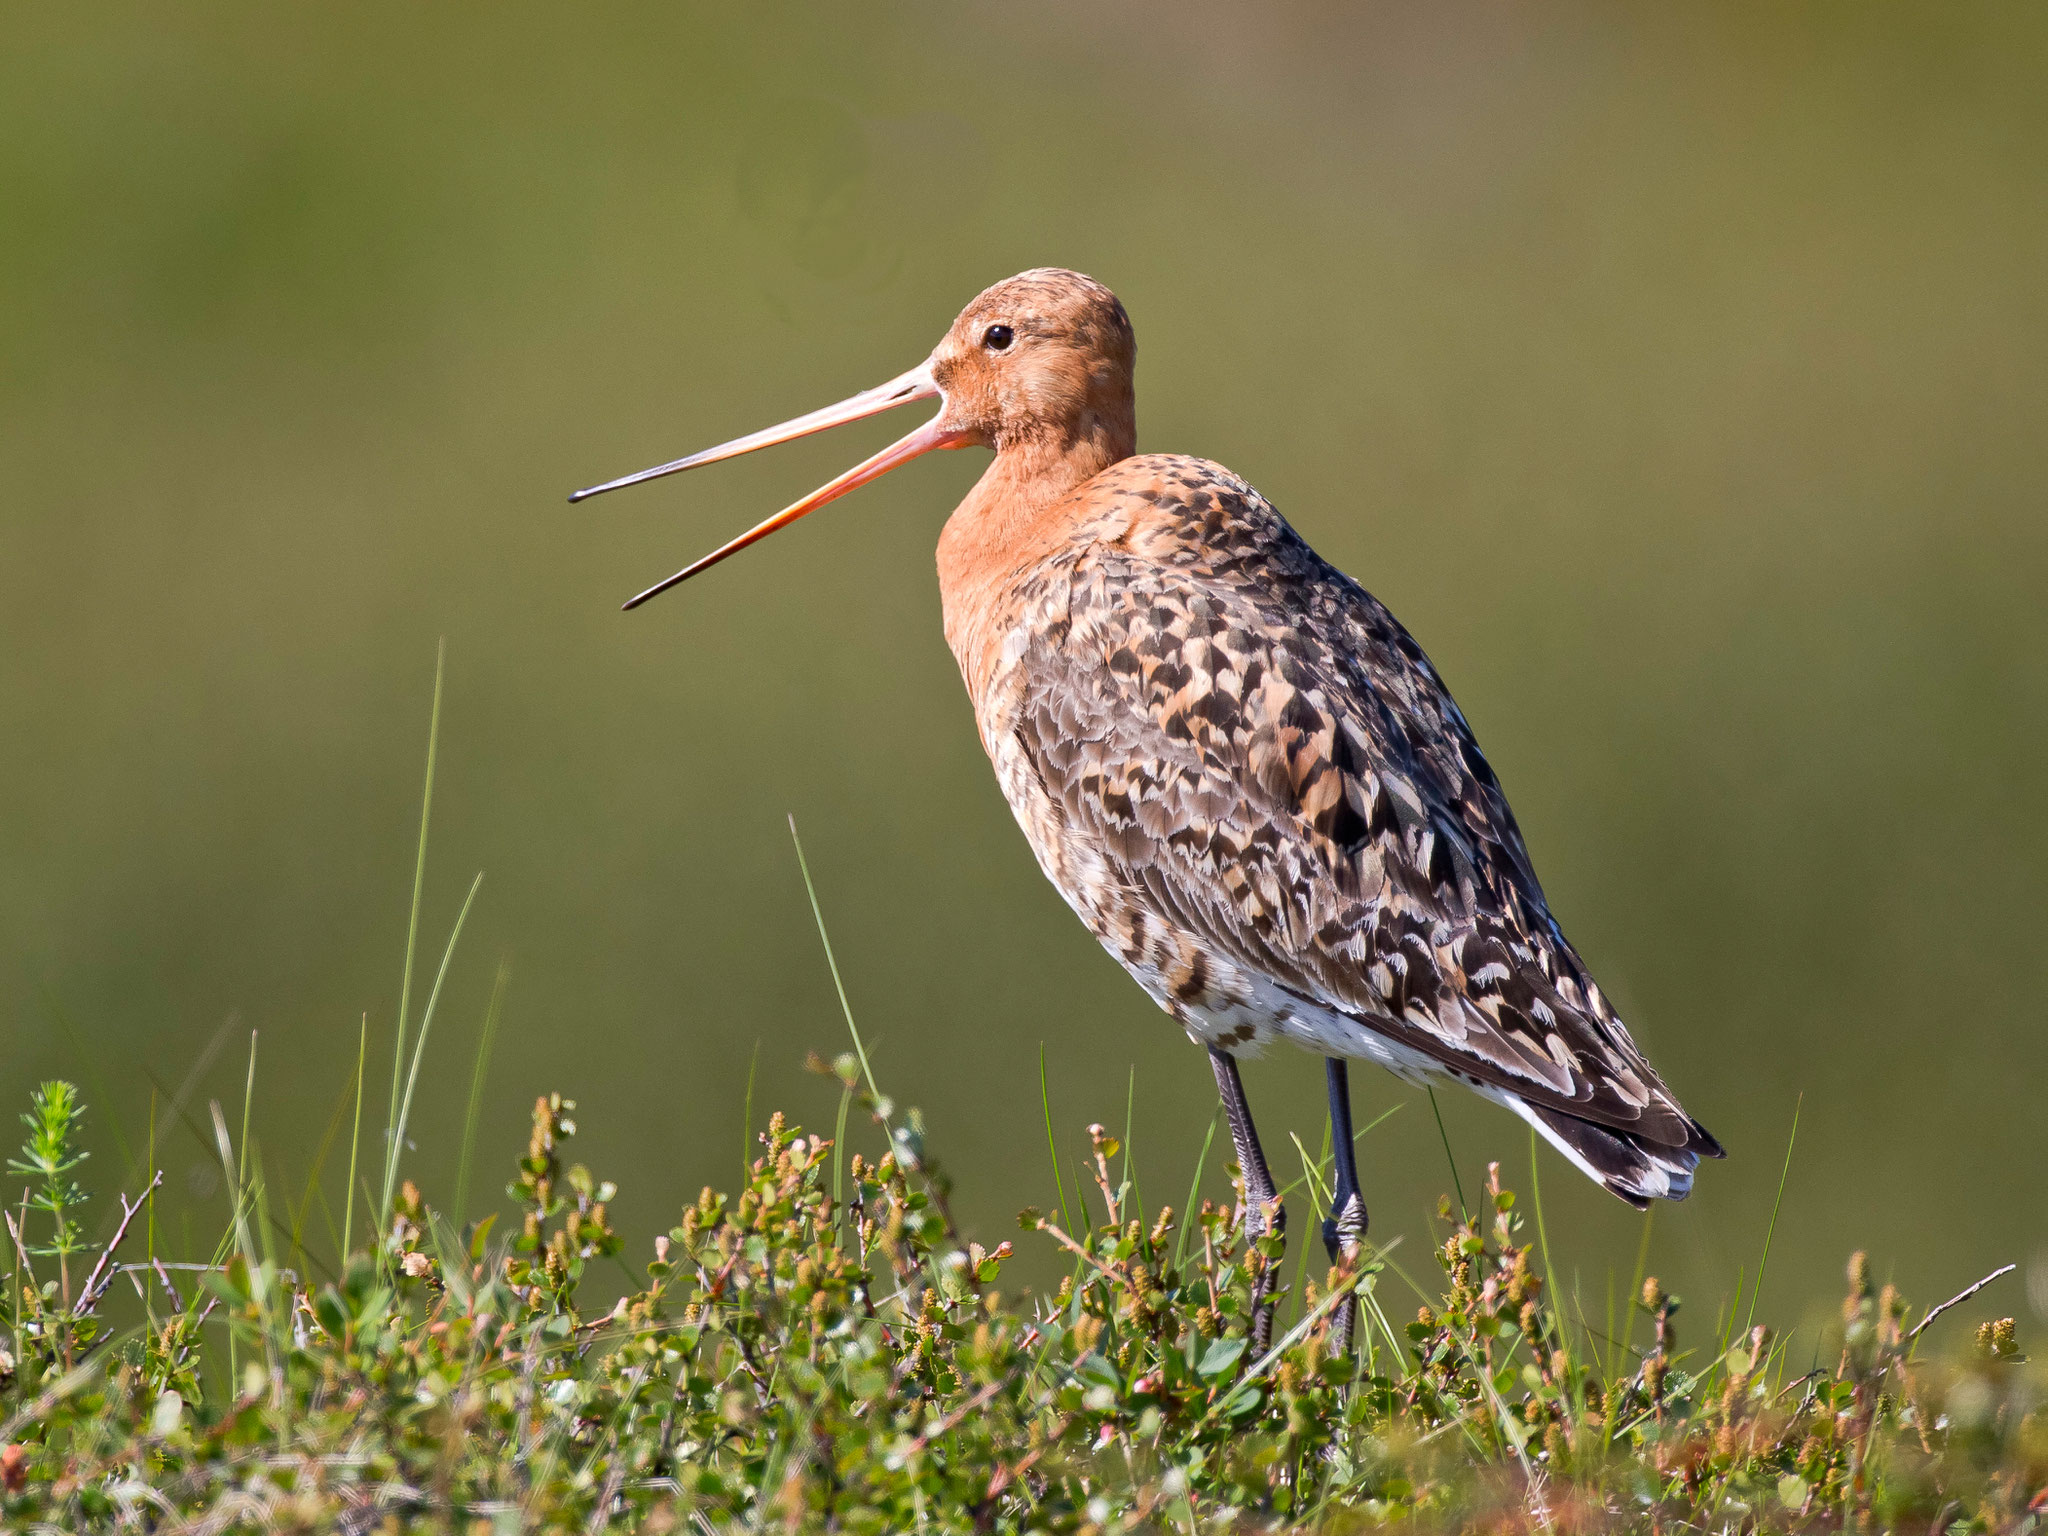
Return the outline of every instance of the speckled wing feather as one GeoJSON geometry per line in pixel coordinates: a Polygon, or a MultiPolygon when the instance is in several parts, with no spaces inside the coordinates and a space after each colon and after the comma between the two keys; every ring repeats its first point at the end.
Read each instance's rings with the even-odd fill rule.
{"type": "MultiPolygon", "coordinates": [[[[1030,580],[983,726],[999,768],[1032,779],[1025,796],[1059,824],[1034,831],[1042,862],[1109,948],[1184,1022],[1302,1011],[1354,1021],[1417,1060],[1507,1095],[1681,1153],[1718,1155],[1719,1149],[1667,1092],[1552,919],[1513,816],[1462,715],[1416,642],[1371,594],[1320,559],[1257,493],[1216,464],[1149,455],[1112,466],[1085,489],[1097,533],[1030,580]]],[[[1233,1043],[1258,1043],[1251,1024],[1233,1043]]]]}

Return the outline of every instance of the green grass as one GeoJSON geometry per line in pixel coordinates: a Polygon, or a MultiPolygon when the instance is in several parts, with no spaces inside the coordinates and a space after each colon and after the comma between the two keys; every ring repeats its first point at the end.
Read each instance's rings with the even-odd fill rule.
{"type": "MultiPolygon", "coordinates": [[[[845,1200],[831,1196],[836,1147],[772,1115],[737,1192],[704,1191],[668,1233],[632,1243],[642,1280],[586,1303],[590,1268],[629,1249],[607,1214],[614,1187],[568,1159],[576,1105],[544,1096],[509,1192],[517,1212],[458,1228],[404,1183],[376,1246],[347,1255],[325,1284],[279,1263],[259,1150],[235,1145],[217,1104],[212,1123],[235,1217],[204,1270],[158,1271],[113,1251],[102,1274],[156,1292],[156,1323],[125,1322],[71,1254],[70,1299],[30,1227],[8,1292],[4,1515],[10,1529],[329,1528],[345,1517],[445,1529],[1166,1530],[1342,1529],[1397,1522],[1426,1527],[2029,1530],[2048,1478],[2043,1378],[2019,1357],[2010,1322],[1986,1324],[1975,1350],[1914,1359],[1913,1311],[1858,1260],[1828,1366],[1805,1372],[1811,1349],[1759,1327],[1709,1358],[1681,1342],[1677,1302],[1649,1279],[1636,1303],[1652,1338],[1609,1371],[1574,1348],[1496,1168],[1468,1222],[1444,1204],[1435,1298],[1401,1326],[1380,1258],[1304,1281],[1268,1355],[1245,1349],[1252,1273],[1281,1255],[1242,1247],[1230,1208],[1144,1209],[1113,1163],[1119,1142],[1095,1129],[1089,1158],[1104,1219],[1074,1234],[1027,1211],[1023,1241],[1063,1244],[1076,1269],[1049,1297],[1003,1291],[1010,1249],[962,1242],[934,1197],[935,1157],[850,1154],[845,1200]],[[1352,1290],[1364,1301],[1359,1349],[1333,1354],[1327,1329],[1335,1301],[1352,1290]]],[[[879,1106],[851,1061],[843,1080],[884,1148],[879,1106]]],[[[41,1162],[61,1165],[78,1129],[39,1126],[41,1162]]]]}
{"type": "MultiPolygon", "coordinates": [[[[506,976],[501,967],[463,1091],[421,1082],[422,1050],[463,923],[458,917],[416,1032],[402,1027],[418,930],[414,913],[382,1167],[359,1242],[354,1217],[366,1055],[337,1101],[299,1202],[271,1196],[271,1165],[248,1131],[260,1079],[252,1036],[237,1137],[218,1101],[203,1121],[167,1095],[168,1111],[217,1155],[231,1201],[227,1228],[170,1259],[154,1167],[106,1206],[73,1182],[85,1109],[70,1084],[45,1084],[25,1118],[0,1335],[0,1517],[8,1530],[760,1530],[1051,1532],[1415,1529],[2038,1531],[2048,1510],[2048,1380],[2021,1355],[2013,1321],[1913,1308],[1855,1256],[1839,1325],[1802,1335],[1753,1324],[1770,1244],[1713,1329],[1682,1337],[1679,1300],[1640,1272],[1601,1334],[1559,1295],[1538,1199],[1531,1232],[1495,1165],[1476,1201],[1441,1202],[1427,1280],[1370,1245],[1356,1267],[1325,1267],[1310,1238],[1245,1246],[1232,1205],[1198,1200],[1214,1119],[1182,1210],[1144,1205],[1131,1139],[1091,1125],[1065,1178],[1050,1086],[1042,1081],[1055,1219],[1024,1211],[1020,1239],[1072,1268],[1052,1295],[1005,1288],[1012,1243],[986,1249],[955,1229],[932,1127],[882,1093],[841,986],[851,1050],[814,1066],[840,1083],[838,1123],[830,1140],[769,1116],[734,1191],[704,1190],[667,1232],[625,1236],[610,1220],[615,1187],[572,1160],[575,1104],[543,1095],[500,1211],[468,1221],[473,1143],[506,976]],[[445,1205],[400,1176],[399,1157],[413,1110],[462,1116],[462,1166],[445,1205]],[[1258,1358],[1247,1347],[1254,1280],[1286,1264],[1278,1343],[1258,1358]],[[352,1102],[348,1184],[337,1232],[319,1177],[352,1102]],[[1330,1324],[1345,1296],[1359,1302],[1354,1348],[1333,1349],[1330,1324]],[[305,1231],[317,1197],[331,1236],[322,1248],[305,1231]]],[[[1297,1144],[1310,1203],[1330,1188],[1330,1154],[1297,1144]]],[[[803,880],[835,980],[823,905],[806,865],[803,880]]]]}

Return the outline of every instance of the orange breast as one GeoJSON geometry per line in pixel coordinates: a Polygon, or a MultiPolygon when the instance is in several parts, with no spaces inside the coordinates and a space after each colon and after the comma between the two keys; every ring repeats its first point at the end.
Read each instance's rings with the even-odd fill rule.
{"type": "Polygon", "coordinates": [[[936,552],[946,634],[980,718],[1005,645],[1020,623],[1042,606],[1041,596],[1075,556],[1097,541],[1127,536],[1135,505],[1121,484],[1113,494],[1099,482],[1134,461],[1104,467],[1084,457],[1025,449],[1002,452],[945,524],[936,552]]]}

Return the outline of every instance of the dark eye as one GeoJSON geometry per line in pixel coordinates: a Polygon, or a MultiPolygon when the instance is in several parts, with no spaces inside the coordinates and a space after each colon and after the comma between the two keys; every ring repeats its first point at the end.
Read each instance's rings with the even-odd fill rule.
{"type": "Polygon", "coordinates": [[[995,351],[1005,350],[1011,345],[1014,339],[1013,329],[1009,325],[997,324],[989,327],[984,334],[984,345],[995,351]]]}

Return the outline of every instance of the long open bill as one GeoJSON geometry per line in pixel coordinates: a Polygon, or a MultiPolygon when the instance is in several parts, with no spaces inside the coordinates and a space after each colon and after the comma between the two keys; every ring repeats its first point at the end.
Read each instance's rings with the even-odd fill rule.
{"type": "MultiPolygon", "coordinates": [[[[576,492],[568,499],[573,503],[606,492],[733,457],[874,415],[901,405],[938,397],[941,393],[927,362],[888,382],[835,404],[672,462],[576,492]]],[[[628,611],[855,488],[929,451],[966,445],[973,438],[969,433],[940,429],[937,417],[709,554],[639,594],[623,605],[628,611]]]]}

